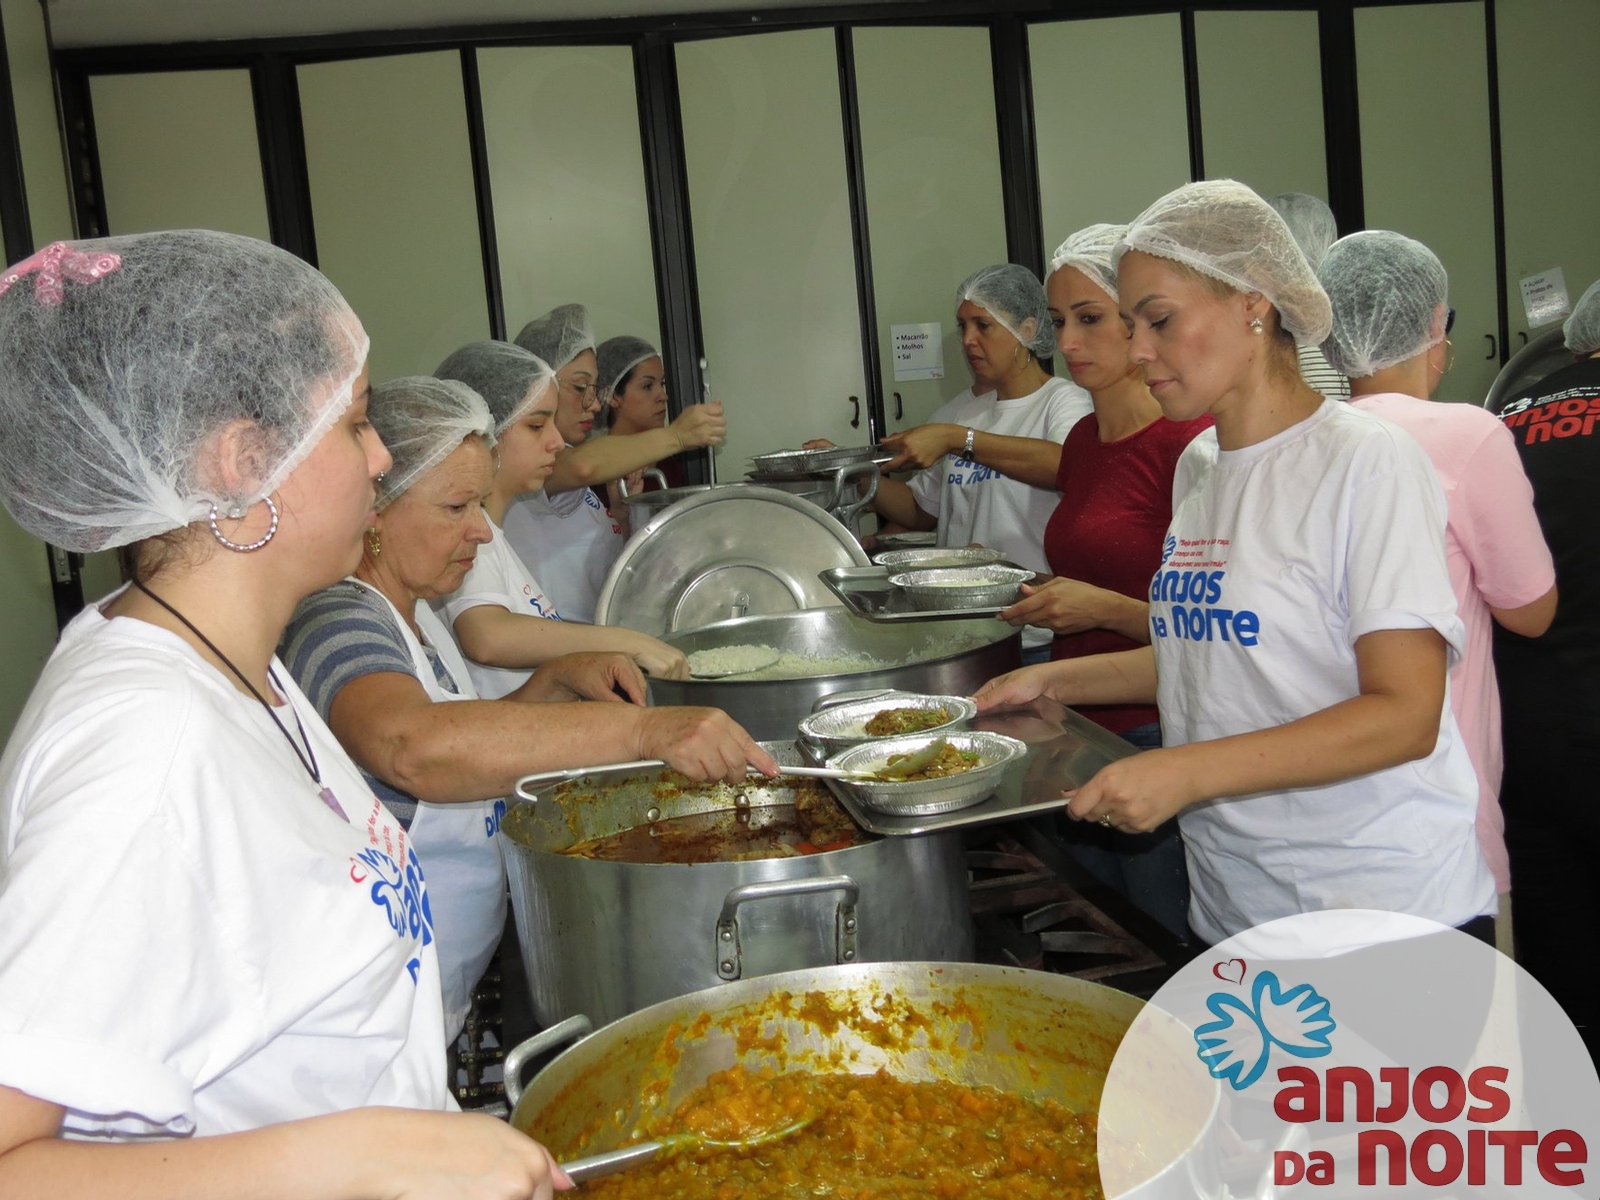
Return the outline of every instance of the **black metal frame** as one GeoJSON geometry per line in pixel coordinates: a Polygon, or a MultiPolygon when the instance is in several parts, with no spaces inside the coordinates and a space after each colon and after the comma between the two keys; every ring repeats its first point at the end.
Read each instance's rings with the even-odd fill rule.
{"type": "MultiPolygon", "coordinates": [[[[1191,176],[1205,177],[1194,13],[1206,9],[1305,10],[1318,13],[1329,199],[1343,231],[1361,227],[1363,214],[1360,143],[1354,55],[1354,0],[1219,0],[1191,5],[1162,0],[930,0],[916,4],[865,3],[832,7],[380,31],[320,36],[76,49],[56,53],[79,227],[86,236],[106,229],[88,84],[92,74],[231,67],[251,70],[273,239],[314,263],[316,251],[294,70],[300,63],[445,50],[461,53],[490,327],[498,337],[506,331],[475,48],[498,45],[628,45],[633,55],[661,334],[675,411],[703,394],[702,341],[675,54],[679,42],[760,32],[825,27],[836,31],[846,151],[869,421],[875,431],[886,428],[851,32],[854,26],[955,24],[989,28],[1009,258],[1041,272],[1045,266],[1027,32],[1035,22],[1176,12],[1181,20],[1191,176]]],[[[1507,326],[1493,0],[1484,0],[1489,29],[1489,61],[1502,356],[1507,326]]],[[[1360,7],[1378,7],[1418,0],[1366,0],[1360,7]]],[[[705,478],[706,462],[690,462],[691,477],[705,478]]]]}

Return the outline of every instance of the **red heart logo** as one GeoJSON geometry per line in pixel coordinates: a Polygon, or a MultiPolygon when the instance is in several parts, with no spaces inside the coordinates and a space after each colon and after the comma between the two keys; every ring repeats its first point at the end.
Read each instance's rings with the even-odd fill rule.
{"type": "Polygon", "coordinates": [[[1247,968],[1244,960],[1235,958],[1215,964],[1212,969],[1213,975],[1220,980],[1235,984],[1241,983],[1246,974],[1247,968]]]}

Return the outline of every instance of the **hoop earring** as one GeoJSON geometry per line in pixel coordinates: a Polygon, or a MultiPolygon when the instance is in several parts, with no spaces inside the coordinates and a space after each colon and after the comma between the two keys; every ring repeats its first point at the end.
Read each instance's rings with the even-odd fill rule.
{"type": "Polygon", "coordinates": [[[367,535],[367,547],[370,554],[374,557],[381,555],[381,537],[376,527],[371,527],[366,531],[367,535]]]}
{"type": "MultiPolygon", "coordinates": [[[[262,537],[256,541],[248,544],[242,544],[232,541],[222,533],[217,523],[219,511],[214,501],[211,505],[208,515],[208,523],[211,533],[215,540],[229,550],[240,553],[248,553],[256,551],[264,547],[272,540],[279,528],[279,510],[269,494],[262,499],[268,507],[270,515],[270,525],[262,537]]],[[[241,517],[245,514],[241,512],[236,515],[241,517]]]]}
{"type": "Polygon", "coordinates": [[[1261,317],[1253,318],[1249,323],[1249,326],[1255,335],[1262,335],[1264,331],[1263,323],[1261,317]]]}

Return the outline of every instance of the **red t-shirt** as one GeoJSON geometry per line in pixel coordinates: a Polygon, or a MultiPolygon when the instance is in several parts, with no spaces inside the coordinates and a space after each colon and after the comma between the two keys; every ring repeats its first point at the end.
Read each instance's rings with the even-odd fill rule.
{"type": "MultiPolygon", "coordinates": [[[[1056,485],[1062,497],[1045,531],[1044,548],[1052,573],[1140,599],[1147,598],[1150,581],[1160,563],[1162,543],[1171,520],[1172,487],[1176,463],[1189,441],[1214,423],[1209,416],[1183,423],[1160,418],[1132,435],[1111,443],[1100,442],[1097,417],[1092,413],[1075,424],[1064,442],[1056,485]]],[[[1053,638],[1052,660],[1129,650],[1142,644],[1110,630],[1098,629],[1053,638]]],[[[1082,713],[1116,734],[1158,720],[1154,705],[1083,706],[1082,713]]]]}

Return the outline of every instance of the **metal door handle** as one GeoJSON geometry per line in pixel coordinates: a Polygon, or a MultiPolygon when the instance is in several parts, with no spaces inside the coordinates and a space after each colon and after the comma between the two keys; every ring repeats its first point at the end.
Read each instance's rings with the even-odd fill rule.
{"type": "Polygon", "coordinates": [[[850,424],[852,428],[859,428],[860,422],[860,402],[858,397],[851,395],[848,400],[853,406],[853,415],[850,424]]]}
{"type": "Polygon", "coordinates": [[[593,1033],[593,1025],[589,1018],[580,1014],[571,1017],[523,1041],[507,1053],[504,1063],[504,1086],[508,1104],[514,1111],[522,1095],[521,1071],[528,1061],[556,1047],[579,1041],[593,1033]]]}
{"type": "Polygon", "coordinates": [[[895,392],[893,394],[895,402],[895,419],[898,421],[903,420],[903,405],[901,393],[895,392]]]}
{"type": "Polygon", "coordinates": [[[1489,343],[1489,352],[1486,356],[1486,361],[1492,360],[1497,357],[1497,343],[1494,335],[1490,334],[1484,334],[1489,343]]]}
{"type": "Polygon", "coordinates": [[[738,914],[739,905],[750,901],[806,895],[838,890],[845,893],[836,910],[835,923],[835,955],[837,964],[855,962],[857,953],[859,884],[846,874],[741,885],[732,889],[727,894],[716,926],[715,947],[718,977],[727,982],[741,978],[742,966],[738,914]]]}
{"type": "Polygon", "coordinates": [[[1519,330],[1518,335],[1521,339],[1521,344],[1525,347],[1528,343],[1528,336],[1526,332],[1519,330]]]}

